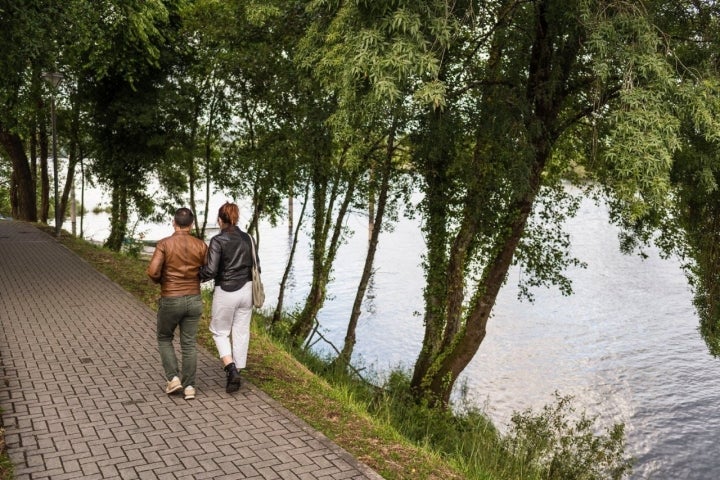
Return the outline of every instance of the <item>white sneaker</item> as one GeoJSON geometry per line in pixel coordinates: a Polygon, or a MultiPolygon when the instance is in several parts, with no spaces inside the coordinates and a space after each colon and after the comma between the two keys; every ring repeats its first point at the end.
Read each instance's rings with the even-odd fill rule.
{"type": "Polygon", "coordinates": [[[195,394],[196,392],[193,386],[186,386],[184,390],[185,400],[190,400],[195,398],[195,394]]]}
{"type": "Polygon", "coordinates": [[[165,391],[167,394],[171,394],[180,390],[183,388],[180,379],[176,376],[174,376],[171,380],[167,382],[167,383],[165,391]]]}

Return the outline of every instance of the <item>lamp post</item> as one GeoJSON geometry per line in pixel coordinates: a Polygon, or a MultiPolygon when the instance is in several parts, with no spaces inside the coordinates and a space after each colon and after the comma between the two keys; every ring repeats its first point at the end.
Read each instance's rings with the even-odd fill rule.
{"type": "Polygon", "coordinates": [[[55,231],[55,235],[59,237],[60,231],[60,218],[58,192],[58,169],[57,146],[56,116],[55,99],[57,88],[63,78],[62,74],[58,72],[46,72],[41,75],[52,87],[51,106],[52,140],[53,164],[54,190],[55,231]]]}

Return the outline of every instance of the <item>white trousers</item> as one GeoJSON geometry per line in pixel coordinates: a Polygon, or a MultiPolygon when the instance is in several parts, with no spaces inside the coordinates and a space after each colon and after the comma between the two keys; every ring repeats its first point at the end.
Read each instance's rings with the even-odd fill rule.
{"type": "Polygon", "coordinates": [[[250,326],[252,315],[252,282],[248,281],[240,290],[229,292],[222,290],[218,285],[214,290],[212,308],[212,317],[209,329],[212,334],[220,357],[231,355],[237,369],[245,368],[247,358],[250,335],[250,326]]]}

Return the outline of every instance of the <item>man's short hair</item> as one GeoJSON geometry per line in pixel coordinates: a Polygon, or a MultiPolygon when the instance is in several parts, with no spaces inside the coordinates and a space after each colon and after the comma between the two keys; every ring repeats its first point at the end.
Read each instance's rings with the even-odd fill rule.
{"type": "Polygon", "coordinates": [[[183,207],[178,209],[175,213],[174,220],[177,226],[184,228],[188,227],[192,224],[194,220],[194,216],[191,210],[187,208],[183,207]]]}

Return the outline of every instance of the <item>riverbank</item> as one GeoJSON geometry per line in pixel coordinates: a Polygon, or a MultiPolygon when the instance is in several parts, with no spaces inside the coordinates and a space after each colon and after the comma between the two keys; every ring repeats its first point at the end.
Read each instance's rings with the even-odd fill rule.
{"type": "MultiPolygon", "coordinates": [[[[566,271],[575,293],[567,297],[557,288],[534,288],[534,302],[518,301],[519,283],[526,276],[522,269],[514,266],[499,294],[484,342],[460,379],[455,394],[462,392],[504,432],[514,411],[539,410],[553,399],[553,392],[573,396],[575,407],[599,418],[604,427],[620,421],[626,425],[628,451],[637,458],[634,479],[683,477],[694,480],[704,480],[720,469],[720,460],[704,454],[720,426],[720,417],[712,406],[720,402],[720,390],[715,379],[719,361],[711,356],[698,330],[699,319],[693,305],[693,295],[678,259],[662,257],[656,248],[644,249],[642,256],[621,254],[618,228],[611,224],[607,206],[585,197],[575,217],[567,221],[564,228],[572,243],[570,253],[588,266],[566,271]]],[[[354,356],[356,363],[369,366],[386,376],[396,367],[412,368],[422,343],[424,328],[422,320],[424,273],[421,260],[425,252],[421,221],[402,210],[392,228],[382,233],[375,262],[375,273],[362,307],[354,356]]],[[[323,354],[334,354],[331,345],[342,346],[364,262],[367,242],[367,214],[355,211],[348,216],[346,243],[340,245],[324,305],[317,318],[326,341],[317,342],[312,349],[323,354]]],[[[269,303],[274,303],[293,241],[286,222],[273,225],[266,221],[260,223],[260,255],[269,303]]],[[[288,311],[301,309],[311,286],[312,261],[310,232],[301,228],[284,302],[288,311]]],[[[160,224],[132,221],[135,239],[156,240],[172,231],[169,218],[160,224]]],[[[85,236],[101,242],[106,238],[109,215],[88,213],[85,219],[85,236]]],[[[87,205],[108,204],[110,198],[99,190],[85,196],[87,205]]],[[[227,199],[221,192],[209,201],[213,211],[227,199]]],[[[235,199],[247,214],[251,210],[244,199],[235,199]]],[[[302,205],[295,199],[295,221],[302,205]]],[[[422,198],[414,197],[410,203],[415,206],[422,198]]],[[[240,224],[247,225],[249,218],[242,218],[240,224]]]]}
{"type": "MultiPolygon", "coordinates": [[[[413,445],[392,428],[373,418],[342,389],[336,389],[298,362],[275,341],[265,334],[260,326],[262,318],[255,318],[247,372],[248,380],[360,460],[388,479],[458,479],[467,478],[455,467],[430,450],[413,445]]],[[[120,285],[144,303],[154,309],[159,292],[158,287],[149,281],[145,273],[146,260],[113,252],[63,233],[59,241],[84,259],[102,273],[120,285]]],[[[210,312],[206,310],[198,341],[211,352],[214,348],[207,326],[210,312]]],[[[52,229],[37,225],[50,234],[52,229]]],[[[206,301],[206,308],[211,303],[206,301]]]]}
{"type": "MultiPolygon", "coordinates": [[[[307,352],[295,352],[303,361],[303,365],[277,340],[268,335],[263,315],[256,315],[254,325],[248,371],[248,379],[291,411],[387,479],[504,479],[577,478],[590,479],[623,478],[629,470],[629,461],[625,458],[622,427],[601,437],[593,436],[593,422],[573,423],[575,416],[568,399],[559,399],[558,404],[540,413],[525,412],[517,415],[516,429],[511,436],[501,436],[481,412],[471,409],[459,414],[428,409],[415,404],[408,395],[407,382],[401,372],[397,372],[380,388],[328,369],[326,362],[307,352]]],[[[159,289],[145,277],[146,260],[115,253],[67,235],[62,235],[58,240],[153,309],[159,289]]],[[[206,327],[210,313],[206,312],[198,341],[211,352],[214,348],[206,327]]],[[[210,292],[206,292],[206,308],[211,304],[210,292]]]]}

